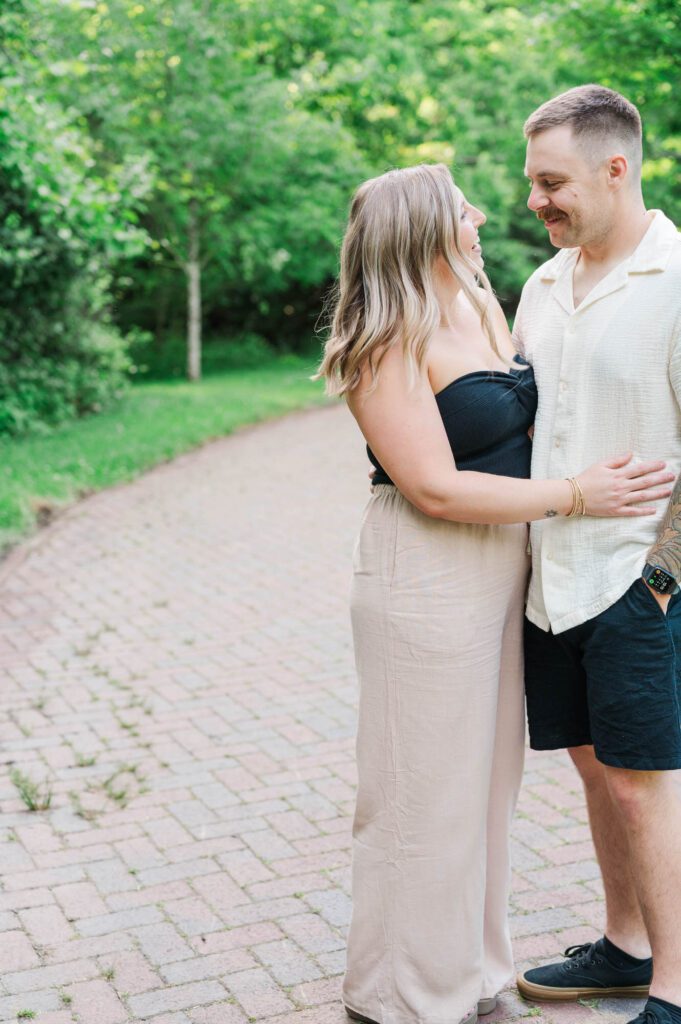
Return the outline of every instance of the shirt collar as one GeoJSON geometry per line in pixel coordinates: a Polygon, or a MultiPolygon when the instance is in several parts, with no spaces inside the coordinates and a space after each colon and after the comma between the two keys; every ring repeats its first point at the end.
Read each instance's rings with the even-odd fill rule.
{"type": "MultiPolygon", "coordinates": [[[[660,210],[651,210],[654,216],[647,230],[632,255],[625,261],[627,273],[664,272],[675,245],[679,245],[680,237],[675,224],[660,210]]],[[[562,250],[542,267],[540,273],[541,280],[549,282],[558,280],[566,271],[571,270],[578,256],[579,248],[571,248],[562,250]]]]}

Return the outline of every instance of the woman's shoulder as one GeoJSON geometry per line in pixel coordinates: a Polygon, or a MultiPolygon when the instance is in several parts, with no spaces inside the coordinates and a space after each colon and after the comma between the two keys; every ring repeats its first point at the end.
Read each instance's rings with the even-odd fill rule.
{"type": "MultiPolygon", "coordinates": [[[[398,341],[393,341],[379,352],[374,352],[371,357],[365,358],[360,365],[358,382],[346,395],[346,400],[353,414],[358,405],[370,397],[389,398],[395,394],[410,390],[411,377],[404,345],[398,341]]],[[[416,383],[425,376],[425,366],[416,371],[416,383]]]]}

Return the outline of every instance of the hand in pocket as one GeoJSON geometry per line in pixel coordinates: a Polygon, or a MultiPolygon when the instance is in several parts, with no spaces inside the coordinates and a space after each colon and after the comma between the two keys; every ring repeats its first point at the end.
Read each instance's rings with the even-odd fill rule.
{"type": "Polygon", "coordinates": [[[671,598],[671,594],[660,594],[651,588],[645,580],[642,581],[650,592],[662,610],[663,614],[667,614],[668,605],[671,598]]]}

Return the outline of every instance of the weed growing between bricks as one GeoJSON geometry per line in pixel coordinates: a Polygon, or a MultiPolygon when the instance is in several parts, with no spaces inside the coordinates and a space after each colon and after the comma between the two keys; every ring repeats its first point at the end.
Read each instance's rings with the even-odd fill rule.
{"type": "Polygon", "coordinates": [[[52,790],[47,782],[38,783],[15,767],[10,774],[10,780],[17,788],[20,796],[29,811],[33,812],[46,810],[50,807],[52,799],[52,790]]]}
{"type": "Polygon", "coordinates": [[[96,783],[87,781],[84,794],[72,789],[68,794],[74,813],[88,821],[94,821],[98,816],[107,813],[112,803],[122,809],[128,806],[132,799],[149,791],[145,776],[141,773],[140,765],[125,763],[119,765],[108,777],[96,783]]]}

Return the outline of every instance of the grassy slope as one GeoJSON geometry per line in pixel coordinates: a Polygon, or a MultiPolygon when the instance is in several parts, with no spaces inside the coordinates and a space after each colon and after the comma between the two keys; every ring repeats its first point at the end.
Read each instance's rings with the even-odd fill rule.
{"type": "Polygon", "coordinates": [[[257,369],[236,371],[210,377],[195,385],[181,380],[137,384],[119,404],[108,412],[66,425],[48,435],[0,442],[0,550],[27,532],[54,507],[74,501],[79,495],[130,479],[149,467],[183,452],[207,440],[228,434],[239,426],[324,401],[322,386],[307,379],[314,368],[311,362],[289,357],[257,369]]]}

